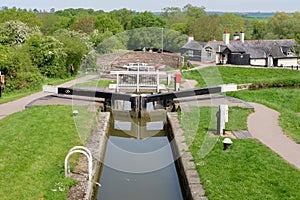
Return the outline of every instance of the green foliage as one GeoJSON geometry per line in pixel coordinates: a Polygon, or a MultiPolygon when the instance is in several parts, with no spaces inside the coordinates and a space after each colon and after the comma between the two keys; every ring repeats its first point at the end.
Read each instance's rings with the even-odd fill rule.
{"type": "Polygon", "coordinates": [[[70,25],[71,19],[66,17],[60,16],[55,14],[45,13],[40,13],[38,16],[39,19],[41,24],[40,28],[41,32],[45,35],[53,35],[54,32],[61,29],[65,29],[69,27],[70,25]]]}
{"type": "Polygon", "coordinates": [[[66,199],[70,187],[76,181],[64,177],[64,159],[71,147],[81,144],[74,123],[72,113],[72,107],[68,106],[44,106],[42,107],[33,107],[7,117],[0,121],[1,134],[0,147],[0,155],[1,159],[0,172],[2,178],[0,180],[0,195],[2,200],[15,199],[66,199]]]}
{"type": "Polygon", "coordinates": [[[39,30],[37,27],[33,28],[28,26],[22,22],[18,21],[7,21],[7,22],[0,24],[0,44],[5,45],[13,46],[23,44],[31,35],[35,34],[39,34],[39,30]]]}
{"type": "Polygon", "coordinates": [[[20,21],[27,25],[31,27],[34,27],[40,25],[38,18],[35,12],[29,11],[25,11],[20,9],[12,8],[13,9],[8,9],[0,10],[0,23],[3,23],[9,21],[20,21]]]}
{"type": "Polygon", "coordinates": [[[25,48],[19,47],[4,47],[0,45],[0,71],[4,74],[6,78],[6,82],[3,87],[5,92],[11,91],[17,89],[22,89],[27,88],[34,87],[40,84],[43,79],[38,69],[32,65],[31,61],[30,56],[25,48]]]}
{"type": "Polygon", "coordinates": [[[49,36],[43,37],[42,37],[38,35],[35,36],[30,38],[28,42],[27,41],[27,46],[29,50],[33,64],[38,67],[42,75],[49,77],[64,77],[68,75],[68,69],[66,69],[66,58],[67,56],[64,50],[64,45],[59,41],[53,37],[49,36]]]}
{"type": "Polygon", "coordinates": [[[124,30],[128,30],[130,27],[130,23],[132,18],[134,14],[134,11],[129,10],[125,8],[119,10],[115,10],[111,12],[110,13],[110,14],[113,18],[119,22],[120,22],[123,27],[124,30]]]}
{"type": "Polygon", "coordinates": [[[146,27],[163,27],[165,26],[165,22],[161,17],[157,16],[150,12],[146,11],[145,12],[139,13],[133,16],[131,20],[131,29],[141,28],[146,27]]]}
{"type": "Polygon", "coordinates": [[[85,55],[87,55],[92,49],[93,45],[90,41],[88,35],[74,31],[62,30],[55,32],[55,37],[62,43],[63,43],[65,53],[67,54],[65,65],[65,71],[61,72],[63,74],[70,74],[70,71],[72,64],[74,67],[76,73],[80,67],[80,66],[85,55]]]}
{"type": "Polygon", "coordinates": [[[99,31],[98,30],[94,30],[90,35],[90,40],[94,45],[94,47],[96,47],[105,40],[113,36],[113,33],[109,31],[105,31],[104,33],[99,33],[99,31]]]}
{"type": "Polygon", "coordinates": [[[90,34],[94,29],[94,21],[95,21],[94,17],[90,16],[83,16],[85,17],[76,18],[75,22],[71,25],[71,29],[77,31],[81,31],[87,34],[90,34]]]}
{"type": "Polygon", "coordinates": [[[219,29],[219,17],[216,15],[209,15],[196,20],[194,26],[192,26],[190,27],[190,31],[193,33],[194,37],[197,41],[210,41],[215,39],[221,35],[219,29]]]}
{"type": "Polygon", "coordinates": [[[116,20],[107,14],[102,14],[98,16],[97,17],[95,21],[95,27],[100,33],[104,33],[104,32],[109,30],[110,31],[114,34],[118,33],[123,31],[123,28],[119,21],[116,20]]]}

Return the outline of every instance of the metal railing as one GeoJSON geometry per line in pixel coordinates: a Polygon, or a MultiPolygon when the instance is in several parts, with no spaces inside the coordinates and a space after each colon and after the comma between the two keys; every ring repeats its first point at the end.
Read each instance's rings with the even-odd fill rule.
{"type": "Polygon", "coordinates": [[[92,159],[92,155],[89,149],[83,146],[76,146],[72,148],[71,148],[68,153],[65,159],[64,165],[65,169],[65,175],[66,177],[70,177],[70,171],[69,160],[70,156],[74,154],[75,153],[79,153],[83,154],[87,157],[88,161],[88,180],[91,181],[92,181],[92,164],[93,166],[92,159]]]}

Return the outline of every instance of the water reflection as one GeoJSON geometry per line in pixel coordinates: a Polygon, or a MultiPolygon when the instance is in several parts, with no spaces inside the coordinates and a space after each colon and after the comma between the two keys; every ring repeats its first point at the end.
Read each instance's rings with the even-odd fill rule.
{"type": "Polygon", "coordinates": [[[103,169],[100,180],[101,186],[98,191],[97,199],[104,200],[112,200],[116,199],[129,200],[152,200],[156,199],[169,200],[181,200],[182,196],[177,174],[173,159],[172,152],[168,139],[164,130],[165,120],[166,115],[162,113],[158,114],[156,113],[144,120],[133,119],[126,117],[127,121],[123,118],[114,116],[113,123],[111,127],[109,140],[107,146],[103,169]]]}

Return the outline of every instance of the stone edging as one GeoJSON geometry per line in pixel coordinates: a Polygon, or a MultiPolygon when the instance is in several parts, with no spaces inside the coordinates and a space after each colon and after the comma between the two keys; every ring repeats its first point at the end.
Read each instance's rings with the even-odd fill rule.
{"type": "MultiPolygon", "coordinates": [[[[100,112],[97,118],[95,127],[92,132],[91,137],[89,143],[85,146],[91,151],[93,158],[93,164],[92,181],[90,182],[85,178],[87,177],[81,176],[73,177],[78,183],[70,188],[70,193],[67,200],[88,200],[92,199],[94,194],[97,187],[96,182],[97,184],[99,176],[101,165],[104,161],[105,151],[108,139],[109,124],[110,116],[110,112],[100,112]]],[[[77,165],[85,164],[87,163],[80,163],[82,160],[77,165]]]]}
{"type": "Polygon", "coordinates": [[[181,186],[183,191],[183,195],[188,196],[192,199],[195,200],[205,200],[209,199],[205,196],[205,191],[202,186],[201,183],[196,167],[193,161],[192,162],[193,157],[185,141],[185,137],[183,133],[184,133],[180,125],[178,118],[178,114],[175,112],[168,112],[167,115],[168,120],[170,125],[170,127],[173,133],[173,139],[175,142],[171,142],[173,147],[175,147],[175,152],[176,150],[177,157],[180,156],[177,160],[183,164],[176,165],[177,169],[179,176],[181,176],[182,181],[185,186],[189,186],[189,188],[183,188],[184,186],[181,186]],[[180,170],[178,167],[180,168],[181,165],[182,166],[180,170]]]}

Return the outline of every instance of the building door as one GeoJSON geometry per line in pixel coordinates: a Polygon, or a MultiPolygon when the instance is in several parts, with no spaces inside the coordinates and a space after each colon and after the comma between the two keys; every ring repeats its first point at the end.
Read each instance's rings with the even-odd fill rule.
{"type": "Polygon", "coordinates": [[[269,67],[273,66],[274,62],[273,64],[273,57],[272,56],[268,56],[267,61],[267,66],[269,67]]]}

